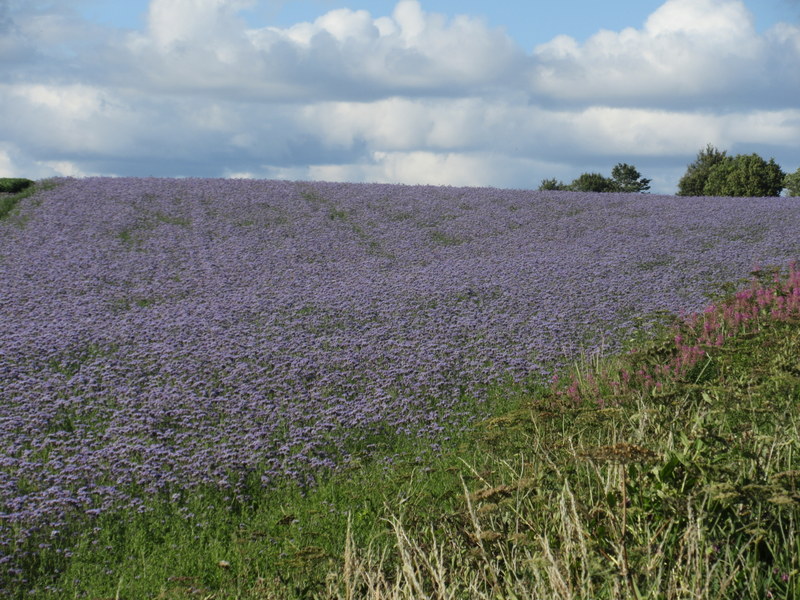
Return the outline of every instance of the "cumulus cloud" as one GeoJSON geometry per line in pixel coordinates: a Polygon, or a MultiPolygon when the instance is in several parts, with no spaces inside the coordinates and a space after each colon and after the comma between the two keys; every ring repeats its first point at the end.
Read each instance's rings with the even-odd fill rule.
{"type": "Polygon", "coordinates": [[[408,150],[460,151],[471,152],[489,147],[508,155],[518,152],[567,155],[573,153],[613,156],[636,149],[636,154],[648,156],[681,154],[704,145],[708,141],[725,145],[752,142],[792,145],[800,134],[799,109],[765,110],[719,114],[695,111],[685,112],[658,109],[599,106],[576,109],[561,109],[532,105],[522,99],[429,99],[425,101],[393,98],[364,104],[345,102],[312,104],[303,110],[301,122],[309,133],[317,131],[321,144],[348,147],[358,143],[391,151],[408,150]]]}
{"type": "Polygon", "coordinates": [[[10,148],[8,144],[0,145],[0,177],[13,177],[15,174],[14,169],[15,165],[10,155],[10,148]]]}
{"type": "Polygon", "coordinates": [[[600,31],[582,44],[567,36],[560,36],[534,50],[536,65],[531,88],[546,100],[562,100],[580,103],[685,107],[714,106],[734,107],[752,104],[794,106],[800,87],[799,53],[800,30],[783,23],[762,36],[756,32],[751,14],[740,0],[668,0],[648,18],[642,29],[629,28],[619,32],[600,31]]]}
{"type": "Polygon", "coordinates": [[[487,89],[512,79],[526,61],[523,52],[500,30],[489,30],[482,22],[462,15],[451,20],[439,15],[425,13],[417,0],[400,0],[391,16],[375,18],[367,12],[336,8],[315,20],[285,28],[248,29],[237,13],[254,2],[230,0],[151,0],[147,31],[132,33],[125,41],[125,49],[141,69],[136,75],[162,90],[220,93],[224,91],[266,101],[318,98],[339,99],[365,99],[399,94],[458,95],[466,90],[487,89]]]}
{"type": "Polygon", "coordinates": [[[150,0],[142,30],[118,30],[85,22],[67,0],[0,2],[0,64],[8,75],[0,84],[0,128],[6,139],[0,147],[0,171],[37,177],[61,174],[248,176],[466,185],[535,186],[544,177],[570,179],[587,170],[608,172],[617,161],[635,163],[655,184],[653,190],[671,192],[687,162],[708,142],[733,151],[767,151],[796,161],[800,124],[796,100],[800,95],[800,27],[781,22],[764,33],[756,32],[751,15],[741,0],[666,0],[643,24],[620,31],[600,31],[582,43],[563,34],[527,52],[502,32],[469,15],[445,16],[425,11],[420,0],[399,0],[388,16],[337,7],[313,21],[286,27],[250,27],[241,15],[259,0],[150,0]]]}
{"type": "Polygon", "coordinates": [[[183,48],[196,48],[199,42],[218,46],[228,42],[235,44],[245,23],[237,19],[236,13],[255,4],[250,0],[153,0],[150,5],[147,19],[150,39],[160,50],[165,51],[183,48]]]}

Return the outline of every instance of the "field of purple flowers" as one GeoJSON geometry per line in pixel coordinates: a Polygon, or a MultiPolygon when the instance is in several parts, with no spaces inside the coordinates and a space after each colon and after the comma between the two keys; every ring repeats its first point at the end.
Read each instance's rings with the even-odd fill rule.
{"type": "Polygon", "coordinates": [[[744,199],[522,191],[491,189],[243,180],[87,178],[55,180],[56,186],[23,201],[18,212],[0,223],[0,563],[6,563],[32,533],[59,530],[75,515],[93,515],[112,509],[143,509],[150,497],[169,497],[202,485],[217,485],[236,493],[245,480],[269,485],[286,476],[308,483],[318,471],[345,463],[353,452],[385,451],[383,441],[394,435],[430,438],[471,416],[491,382],[544,376],[577,353],[616,349],[633,328],[662,314],[701,310],[708,302],[707,294],[763,265],[784,265],[800,256],[800,204],[789,198],[744,199]]]}

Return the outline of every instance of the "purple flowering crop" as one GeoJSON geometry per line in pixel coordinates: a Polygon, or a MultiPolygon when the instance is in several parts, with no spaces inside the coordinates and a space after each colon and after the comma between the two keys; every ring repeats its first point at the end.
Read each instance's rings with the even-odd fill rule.
{"type": "Polygon", "coordinates": [[[800,256],[800,203],[790,198],[731,199],[364,184],[310,183],[253,180],[89,178],[57,180],[58,186],[22,202],[20,215],[0,223],[0,561],[36,530],[59,529],[74,514],[96,515],[112,508],[142,510],[148,497],[173,494],[200,485],[236,486],[237,476],[256,473],[265,486],[286,475],[303,480],[346,461],[348,452],[388,434],[430,436],[470,415],[462,402],[466,394],[481,399],[485,385],[505,377],[544,376],[579,350],[613,349],[642,316],[700,310],[707,302],[707,293],[761,265],[784,265],[800,256]]]}

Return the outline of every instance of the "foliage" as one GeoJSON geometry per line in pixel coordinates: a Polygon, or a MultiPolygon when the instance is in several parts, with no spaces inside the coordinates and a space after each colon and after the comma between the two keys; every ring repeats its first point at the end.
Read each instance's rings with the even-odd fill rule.
{"type": "Polygon", "coordinates": [[[555,179],[546,179],[542,181],[538,189],[542,191],[547,190],[555,190],[602,193],[616,192],[621,193],[641,193],[650,189],[650,179],[643,178],[635,167],[626,163],[618,163],[612,170],[612,177],[608,178],[598,173],[584,173],[567,185],[555,179]]]}
{"type": "Polygon", "coordinates": [[[698,153],[696,160],[689,165],[686,172],[679,182],[677,196],[720,196],[757,197],[778,196],[784,186],[785,174],[772,158],[767,162],[757,154],[729,156],[725,151],[720,151],[710,144],[698,153]]]}
{"type": "Polygon", "coordinates": [[[583,173],[570,184],[568,188],[570,191],[589,192],[609,192],[616,191],[614,181],[598,173],[583,173]]]}
{"type": "Polygon", "coordinates": [[[706,182],[713,167],[723,162],[727,156],[726,151],[720,151],[711,144],[708,144],[707,147],[699,152],[694,162],[689,165],[686,172],[679,182],[677,195],[682,196],[703,196],[706,182]]]}
{"type": "Polygon", "coordinates": [[[800,167],[794,172],[786,175],[783,182],[783,186],[787,191],[789,196],[800,196],[800,167]]]}
{"type": "Polygon", "coordinates": [[[725,157],[710,169],[703,188],[703,195],[710,196],[763,197],[780,195],[783,185],[785,174],[772,158],[768,162],[756,154],[725,157]]]}
{"type": "Polygon", "coordinates": [[[0,178],[0,193],[17,193],[33,185],[33,181],[28,179],[20,178],[0,178]]]}
{"type": "Polygon", "coordinates": [[[641,193],[650,189],[651,179],[643,178],[637,169],[632,165],[624,163],[618,163],[612,170],[612,177],[614,184],[614,191],[626,193],[641,193]]]}
{"type": "MultiPolygon", "coordinates": [[[[6,218],[23,198],[33,195],[36,190],[36,186],[34,186],[32,181],[25,179],[0,179],[0,192],[5,192],[4,195],[0,195],[0,220],[6,218]]],[[[42,185],[42,190],[47,186],[42,185]]]]}
{"type": "Polygon", "coordinates": [[[567,188],[566,184],[554,178],[550,179],[546,179],[542,180],[538,189],[539,191],[558,190],[566,190],[567,188]]]}

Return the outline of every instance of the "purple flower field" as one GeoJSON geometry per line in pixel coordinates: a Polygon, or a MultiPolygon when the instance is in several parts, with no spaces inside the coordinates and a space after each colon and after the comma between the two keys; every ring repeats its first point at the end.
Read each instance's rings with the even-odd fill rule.
{"type": "Polygon", "coordinates": [[[707,294],[763,265],[784,265],[800,257],[800,202],[790,198],[744,199],[521,191],[493,189],[245,180],[89,178],[56,180],[57,187],[22,201],[20,213],[0,223],[0,562],[8,563],[14,547],[36,531],[57,530],[75,516],[117,509],[142,509],[147,500],[204,485],[230,486],[247,474],[268,485],[285,476],[304,481],[393,434],[434,438],[445,427],[469,417],[492,381],[546,376],[579,351],[613,350],[633,327],[661,312],[691,312],[707,305],[707,294]]]}

